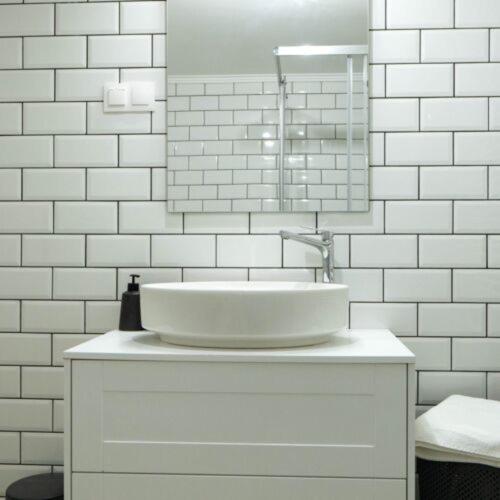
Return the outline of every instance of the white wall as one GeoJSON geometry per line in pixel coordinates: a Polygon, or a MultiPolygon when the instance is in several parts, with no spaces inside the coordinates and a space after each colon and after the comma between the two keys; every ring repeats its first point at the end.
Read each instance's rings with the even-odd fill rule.
{"type": "Polygon", "coordinates": [[[500,3],[492,0],[400,0],[379,0],[373,0],[372,133],[372,208],[369,214],[274,215],[270,214],[166,215],[164,201],[164,113],[161,101],[155,115],[103,116],[99,98],[103,81],[151,77],[160,82],[159,100],[164,99],[163,2],[25,4],[0,6],[0,196],[0,411],[0,497],[13,479],[61,463],[62,399],[61,350],[116,325],[119,298],[130,270],[138,270],[148,280],[251,279],[313,279],[317,257],[305,249],[288,241],[283,248],[277,230],[318,223],[336,231],[337,279],[351,285],[351,324],[355,327],[388,327],[403,338],[418,355],[420,405],[430,405],[453,392],[500,399],[500,167],[500,78],[500,3]]]}

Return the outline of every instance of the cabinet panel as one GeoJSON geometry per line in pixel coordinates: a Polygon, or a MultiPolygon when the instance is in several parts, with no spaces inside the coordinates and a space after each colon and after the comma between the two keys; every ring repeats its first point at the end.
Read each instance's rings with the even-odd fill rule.
{"type": "Polygon", "coordinates": [[[73,493],[72,500],[135,500],[139,499],[156,500],[207,500],[211,499],[224,500],[302,500],[309,499],[324,500],[406,500],[406,481],[400,480],[343,479],[253,477],[181,476],[128,474],[72,474],[73,493]]]}
{"type": "Polygon", "coordinates": [[[406,476],[406,365],[348,365],[281,363],[121,362],[77,361],[73,368],[73,470],[81,472],[120,472],[166,474],[214,474],[275,476],[370,477],[402,478],[406,476]]]}

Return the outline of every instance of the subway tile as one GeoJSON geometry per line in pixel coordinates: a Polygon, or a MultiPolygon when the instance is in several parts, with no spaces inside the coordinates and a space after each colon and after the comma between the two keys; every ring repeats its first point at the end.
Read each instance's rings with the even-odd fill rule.
{"type": "Polygon", "coordinates": [[[86,37],[72,37],[59,36],[57,37],[28,37],[24,39],[24,68],[82,68],[86,66],[86,37]]]}
{"type": "Polygon", "coordinates": [[[108,83],[118,83],[119,79],[119,69],[62,69],[56,71],[56,101],[103,101],[104,85],[108,83]]]}
{"type": "Polygon", "coordinates": [[[22,367],[22,397],[28,399],[62,399],[64,390],[63,368],[45,367],[22,367]]]}
{"type": "MultiPolygon", "coordinates": [[[[124,68],[120,73],[122,82],[141,81],[149,81],[155,83],[155,100],[166,100],[166,68],[124,68]]],[[[143,66],[143,64],[136,64],[136,66],[143,66]]],[[[150,66],[150,64],[144,64],[144,66],[150,66]]]]}
{"type": "Polygon", "coordinates": [[[352,267],[387,268],[393,267],[398,268],[417,267],[417,236],[398,236],[372,235],[368,236],[354,235],[351,238],[351,263],[352,267]]]}
{"type": "Polygon", "coordinates": [[[85,133],[86,125],[86,111],[84,103],[39,103],[33,104],[25,103],[23,110],[23,128],[24,134],[81,134],[85,133]]]}
{"type": "MultiPolygon", "coordinates": [[[[0,235],[0,266],[19,266],[21,263],[21,241],[19,235],[0,235]]],[[[0,171],[0,181],[1,179],[1,175],[2,171],[0,171]]]]}
{"type": "Polygon", "coordinates": [[[419,252],[419,263],[420,267],[445,268],[476,268],[486,267],[486,240],[484,236],[423,236],[420,237],[419,252]]]}
{"type": "Polygon", "coordinates": [[[20,329],[20,302],[12,300],[2,300],[0,303],[0,332],[18,332],[20,329]]]}
{"type": "MultiPolygon", "coordinates": [[[[60,400],[55,400],[53,403],[53,431],[56,432],[60,432],[60,433],[64,432],[64,401],[60,400]]],[[[56,471],[59,467],[55,467],[56,471]]]]}
{"type": "Polygon", "coordinates": [[[52,137],[44,136],[40,137],[0,137],[0,149],[3,153],[0,157],[0,168],[5,167],[11,168],[18,167],[52,167],[52,137]]]}
{"type": "Polygon", "coordinates": [[[488,268],[500,268],[500,236],[488,236],[488,268]]]}
{"type": "Polygon", "coordinates": [[[374,302],[381,302],[383,299],[383,271],[380,269],[334,269],[334,281],[337,283],[346,284],[349,288],[349,301],[374,302]]]}
{"type": "Polygon", "coordinates": [[[24,464],[33,464],[63,465],[63,433],[21,433],[21,451],[24,464]]]}
{"type": "Polygon", "coordinates": [[[124,34],[137,33],[164,33],[166,28],[166,9],[164,1],[152,1],[144,2],[127,2],[121,5],[120,14],[120,32],[124,34]]]}
{"type": "Polygon", "coordinates": [[[166,35],[153,35],[153,66],[158,67],[166,67],[166,35]]]}
{"type": "Polygon", "coordinates": [[[71,300],[112,300],[116,299],[116,269],[97,269],[87,268],[83,269],[63,268],[54,269],[54,299],[71,300]]]}
{"type": "Polygon", "coordinates": [[[3,287],[0,291],[0,299],[51,299],[51,286],[52,282],[51,275],[51,269],[37,268],[18,268],[9,267],[5,268],[0,268],[0,276],[3,287]]]}
{"type": "Polygon", "coordinates": [[[490,199],[500,199],[500,167],[489,167],[489,195],[490,199]]]}
{"type": "Polygon", "coordinates": [[[475,132],[471,133],[459,133],[455,134],[455,162],[459,165],[487,165],[500,163],[500,132],[475,132]]]}
{"type": "Polygon", "coordinates": [[[139,133],[149,133],[151,126],[150,113],[134,113],[112,114],[104,113],[102,103],[88,103],[88,133],[93,134],[116,134],[139,133]]]}
{"type": "Polygon", "coordinates": [[[452,203],[444,201],[390,201],[386,203],[386,231],[389,233],[400,233],[404,234],[421,233],[450,233],[452,230],[452,203]]]}
{"type": "MultiPolygon", "coordinates": [[[[2,366],[0,369],[0,398],[20,398],[20,389],[21,385],[20,378],[20,368],[16,366],[2,366]]],[[[0,449],[2,448],[0,445],[0,449]]],[[[1,437],[0,440],[1,443],[1,437]]]]}
{"type": "Polygon", "coordinates": [[[118,292],[119,296],[126,291],[129,283],[131,274],[140,274],[138,281],[141,285],[148,284],[163,283],[178,282],[183,281],[183,270],[179,268],[123,268],[118,270],[118,292]]]}
{"type": "Polygon", "coordinates": [[[221,267],[281,267],[281,237],[277,236],[242,236],[225,235],[218,237],[217,244],[217,265],[221,267]]]}
{"type": "Polygon", "coordinates": [[[488,100],[484,98],[461,98],[439,99],[423,99],[421,102],[421,122],[422,130],[431,131],[487,130],[488,128],[488,100]]]}
{"type": "Polygon", "coordinates": [[[417,131],[419,128],[419,104],[417,99],[373,99],[370,103],[371,107],[370,111],[371,123],[370,129],[372,132],[401,131],[417,131]]]}
{"type": "Polygon", "coordinates": [[[23,199],[28,200],[81,200],[85,199],[85,171],[82,169],[24,169],[23,174],[23,199]]]}
{"type": "Polygon", "coordinates": [[[24,266],[84,266],[85,262],[85,239],[83,235],[24,235],[22,245],[22,261],[24,266]]]}
{"type": "Polygon", "coordinates": [[[22,199],[21,198],[22,185],[21,172],[23,172],[19,169],[0,169],[0,200],[5,201],[13,201],[22,199]]]}
{"type": "Polygon", "coordinates": [[[111,235],[113,236],[103,235],[98,236],[90,235],[87,238],[87,265],[94,267],[114,267],[129,266],[146,267],[150,265],[150,240],[149,236],[135,236],[111,235]]]}
{"type": "Polygon", "coordinates": [[[46,431],[50,432],[52,428],[52,402],[48,400],[15,400],[5,399],[0,401],[0,429],[6,431],[46,431]]]}
{"type": "Polygon", "coordinates": [[[53,215],[52,204],[48,202],[0,202],[0,233],[47,233],[52,232],[53,222],[53,215]]]}
{"type": "Polygon", "coordinates": [[[386,4],[385,0],[371,0],[371,6],[370,13],[371,17],[370,28],[373,29],[384,29],[386,21],[386,4]]]}
{"type": "Polygon", "coordinates": [[[453,161],[453,138],[451,133],[439,132],[433,133],[390,133],[386,135],[386,159],[387,165],[451,165],[453,161]]]}
{"type": "Polygon", "coordinates": [[[64,351],[90,340],[95,337],[94,335],[80,334],[54,334],[52,337],[53,341],[52,354],[52,364],[55,366],[63,366],[64,363],[63,356],[64,351]]]}
{"type": "Polygon", "coordinates": [[[40,101],[52,101],[54,97],[54,73],[50,70],[0,70],[0,102],[40,101]]]}
{"type": "MultiPolygon", "coordinates": [[[[0,361],[2,365],[50,365],[51,360],[50,345],[50,335],[40,334],[26,334],[16,333],[12,334],[6,333],[0,336],[0,361]]],[[[1,430],[11,430],[3,428],[0,422],[0,428],[1,430]]],[[[0,421],[2,413],[0,410],[0,421]]]]}
{"type": "Polygon", "coordinates": [[[72,233],[76,234],[85,233],[113,233],[117,232],[117,204],[113,202],[55,202],[55,231],[59,233],[72,233]]]}
{"type": "MultiPolygon", "coordinates": [[[[119,321],[121,302],[113,302],[107,301],[105,302],[86,302],[86,331],[89,333],[105,333],[109,331],[117,329],[119,324],[119,321]]],[[[122,290],[119,287],[118,291],[119,295],[122,290]]]]}
{"type": "Polygon", "coordinates": [[[24,36],[47,35],[52,35],[54,28],[54,6],[50,4],[44,4],[42,5],[0,5],[0,36],[8,37],[9,36],[24,36]]]}
{"type": "Polygon", "coordinates": [[[487,333],[488,337],[500,337],[500,304],[488,304],[487,309],[488,307],[487,322],[487,333]]]}
{"type": "Polygon", "coordinates": [[[489,126],[490,130],[495,131],[500,130],[500,98],[489,98],[489,126]]]}
{"type": "Polygon", "coordinates": [[[447,302],[451,301],[451,270],[427,270],[423,269],[413,270],[408,270],[398,269],[398,270],[385,270],[385,295],[384,299],[387,301],[406,302],[447,302]]]}
{"type": "Polygon", "coordinates": [[[151,36],[141,35],[122,35],[120,36],[93,36],[89,37],[88,46],[88,65],[90,68],[103,67],[133,67],[150,66],[152,62],[152,57],[151,36]]]}
{"type": "Polygon", "coordinates": [[[489,233],[500,233],[500,202],[496,201],[456,201],[454,209],[454,227],[456,233],[472,233],[476,234],[489,233]]]}
{"type": "MultiPolygon", "coordinates": [[[[259,269],[253,268],[249,270],[249,281],[270,281],[277,282],[281,281],[306,282],[315,282],[315,271],[312,269],[273,269],[269,268],[259,269]]],[[[241,272],[246,272],[246,270],[241,270],[241,272]]]]}
{"type": "Polygon", "coordinates": [[[486,167],[422,167],[420,170],[420,195],[421,199],[486,199],[488,196],[488,184],[487,177],[488,173],[486,167]]]}
{"type": "Polygon", "coordinates": [[[70,301],[23,301],[22,306],[22,325],[23,331],[32,332],[71,333],[82,333],[84,329],[84,302],[70,301]]]}
{"type": "Polygon", "coordinates": [[[108,34],[119,33],[119,3],[84,3],[62,4],[56,5],[56,35],[82,35],[108,34]]]}
{"type": "Polygon", "coordinates": [[[120,225],[119,229],[120,233],[141,234],[182,233],[183,224],[182,221],[182,214],[178,213],[168,213],[165,202],[161,201],[153,202],[121,202],[119,210],[120,220],[120,225]]]}
{"type": "Polygon", "coordinates": [[[416,370],[447,370],[451,369],[451,339],[433,338],[403,338],[402,341],[416,356],[416,370]]]}
{"type": "Polygon", "coordinates": [[[22,67],[22,38],[4,38],[0,40],[0,69],[16,69],[22,67]]]}
{"type": "Polygon", "coordinates": [[[418,63],[420,58],[420,35],[418,30],[407,30],[403,31],[373,31],[370,33],[371,63],[418,63]]]}
{"type": "Polygon", "coordinates": [[[20,463],[20,433],[12,432],[0,432],[0,463],[20,463]]]}
{"type": "Polygon", "coordinates": [[[248,233],[249,227],[249,215],[242,213],[228,213],[230,214],[221,213],[217,214],[213,213],[189,213],[184,216],[184,233],[206,234],[239,233],[248,233]]]}
{"type": "Polygon", "coordinates": [[[500,401],[500,373],[487,373],[487,390],[488,398],[496,401],[500,401]]]}
{"type": "Polygon", "coordinates": [[[306,213],[283,214],[277,213],[252,213],[250,216],[250,233],[278,234],[280,230],[285,230],[303,233],[310,233],[315,231],[312,229],[316,227],[315,216],[314,214],[306,213]]]}
{"type": "Polygon", "coordinates": [[[453,370],[472,371],[500,371],[500,339],[453,339],[453,370]]]}
{"type": "Polygon", "coordinates": [[[118,165],[118,138],[115,136],[77,136],[73,137],[65,136],[57,136],[55,139],[55,167],[112,167],[118,165]]]}
{"type": "Polygon", "coordinates": [[[419,374],[419,395],[418,402],[422,404],[435,404],[439,403],[448,397],[455,394],[459,394],[470,397],[485,398],[486,394],[486,373],[466,373],[458,372],[424,372],[419,374]]]}
{"type": "Polygon", "coordinates": [[[454,4],[453,0],[441,0],[437,2],[434,0],[421,0],[417,2],[410,0],[387,0],[387,27],[396,29],[417,28],[432,28],[453,27],[454,4]]]}
{"type": "Polygon", "coordinates": [[[453,65],[449,64],[407,64],[403,65],[387,65],[387,97],[444,97],[453,95],[453,65]]]}
{"type": "Polygon", "coordinates": [[[150,171],[147,169],[117,168],[99,168],[97,169],[88,169],[87,174],[88,191],[87,198],[91,200],[149,200],[151,195],[150,190],[150,171]]]}
{"type": "Polygon", "coordinates": [[[428,30],[422,31],[422,62],[427,63],[452,62],[484,62],[489,60],[489,34],[487,29],[473,30],[468,29],[466,30],[450,29],[448,30],[428,30]]]}
{"type": "Polygon", "coordinates": [[[474,303],[493,302],[500,302],[500,270],[454,270],[453,281],[453,298],[455,302],[470,302],[474,303]]]}
{"type": "Polygon", "coordinates": [[[51,471],[51,467],[47,466],[21,465],[0,465],[0,495],[5,494],[5,490],[7,486],[16,481],[25,477],[36,474],[47,473],[51,471]]]}
{"type": "Polygon", "coordinates": [[[152,236],[152,266],[173,267],[211,267],[215,266],[215,236],[211,235],[202,236],[194,235],[170,235],[166,236],[152,236]]]}
{"type": "Polygon", "coordinates": [[[157,134],[155,135],[126,135],[120,137],[120,166],[131,167],[135,166],[140,167],[162,167],[166,166],[166,139],[164,134],[157,134]]]}
{"type": "Polygon", "coordinates": [[[500,30],[498,29],[494,29],[490,31],[490,61],[500,61],[500,30]]]}
{"type": "Polygon", "coordinates": [[[21,134],[22,128],[22,105],[19,103],[4,103],[0,105],[0,135],[10,135],[21,134]]]}
{"type": "Polygon", "coordinates": [[[483,337],[486,333],[486,306],[483,304],[419,304],[419,310],[418,314],[419,320],[419,336],[454,337],[483,337]]]}
{"type": "Polygon", "coordinates": [[[500,96],[500,64],[490,63],[477,63],[475,64],[456,64],[455,68],[455,95],[460,96],[500,96]]]}
{"type": "Polygon", "coordinates": [[[469,0],[456,0],[456,27],[487,27],[500,26],[500,5],[494,0],[475,0],[472,2],[469,0]]]}
{"type": "Polygon", "coordinates": [[[381,202],[370,202],[370,211],[359,213],[327,213],[323,212],[318,214],[318,226],[332,231],[336,234],[363,233],[384,233],[384,204],[381,202]]]}
{"type": "Polygon", "coordinates": [[[403,199],[407,200],[418,199],[419,182],[418,179],[418,167],[371,167],[371,193],[370,195],[372,200],[380,200],[403,199]]]}
{"type": "Polygon", "coordinates": [[[350,309],[350,327],[354,329],[390,329],[395,335],[415,336],[417,331],[417,308],[416,304],[383,303],[379,304],[357,303],[351,302],[350,309]]]}

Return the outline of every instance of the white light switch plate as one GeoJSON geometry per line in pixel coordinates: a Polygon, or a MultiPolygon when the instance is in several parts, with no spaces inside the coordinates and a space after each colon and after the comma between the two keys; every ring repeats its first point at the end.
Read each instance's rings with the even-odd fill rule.
{"type": "Polygon", "coordinates": [[[154,111],[155,97],[155,86],[154,82],[140,81],[135,82],[119,83],[109,83],[104,85],[104,112],[107,113],[143,112],[154,111]]]}

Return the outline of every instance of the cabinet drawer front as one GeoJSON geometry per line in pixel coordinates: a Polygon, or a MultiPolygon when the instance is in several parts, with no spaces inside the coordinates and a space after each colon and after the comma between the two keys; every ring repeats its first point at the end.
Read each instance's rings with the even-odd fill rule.
{"type": "Polygon", "coordinates": [[[298,364],[152,362],[110,362],[78,361],[73,365],[73,470],[80,472],[120,472],[165,474],[217,474],[240,475],[404,478],[406,474],[406,367],[402,365],[326,365],[298,364]]]}
{"type": "Polygon", "coordinates": [[[254,477],[182,476],[107,474],[72,474],[72,500],[135,500],[139,499],[156,500],[201,500],[215,499],[220,500],[333,500],[406,500],[406,482],[402,480],[390,480],[350,479],[254,477]]]}

